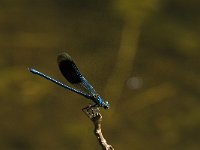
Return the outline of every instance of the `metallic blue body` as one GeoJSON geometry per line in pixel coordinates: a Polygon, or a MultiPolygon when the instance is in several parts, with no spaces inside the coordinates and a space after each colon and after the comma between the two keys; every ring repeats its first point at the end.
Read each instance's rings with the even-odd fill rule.
{"type": "Polygon", "coordinates": [[[75,85],[75,86],[79,88],[79,90],[77,90],[62,83],[42,73],[32,68],[30,68],[29,71],[35,74],[45,78],[48,80],[49,80],[64,88],[81,95],[87,98],[87,99],[91,99],[95,104],[98,107],[103,107],[104,109],[108,109],[109,107],[109,106],[108,102],[104,102],[103,100],[97,93],[91,85],[82,75],[81,73],[80,76],[79,75],[81,82],[73,85],[75,85]]]}

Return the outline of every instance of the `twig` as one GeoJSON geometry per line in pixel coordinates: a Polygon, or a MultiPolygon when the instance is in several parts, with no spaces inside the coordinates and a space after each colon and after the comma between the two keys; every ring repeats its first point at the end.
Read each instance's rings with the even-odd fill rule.
{"type": "Polygon", "coordinates": [[[101,129],[102,115],[99,113],[97,113],[97,115],[91,119],[93,121],[95,129],[94,128],[94,133],[96,136],[99,142],[99,143],[103,149],[104,150],[114,150],[114,148],[110,145],[109,145],[103,136],[101,129]]]}
{"type": "Polygon", "coordinates": [[[83,111],[89,119],[93,122],[94,126],[94,133],[98,140],[103,150],[113,150],[115,149],[111,146],[113,145],[109,145],[106,140],[103,136],[101,128],[102,116],[99,112],[99,110],[97,107],[96,109],[92,108],[89,108],[85,110],[84,108],[83,111]]]}

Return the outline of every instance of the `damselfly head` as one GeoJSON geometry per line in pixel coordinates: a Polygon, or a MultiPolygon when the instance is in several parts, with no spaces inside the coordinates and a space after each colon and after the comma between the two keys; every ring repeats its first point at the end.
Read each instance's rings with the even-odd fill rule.
{"type": "Polygon", "coordinates": [[[108,101],[106,101],[103,106],[104,109],[109,109],[110,106],[109,105],[108,101]]]}
{"type": "Polygon", "coordinates": [[[93,96],[95,100],[99,105],[100,106],[104,108],[105,109],[109,109],[109,104],[106,100],[104,103],[104,101],[100,96],[99,94],[97,94],[93,95],[93,96]]]}

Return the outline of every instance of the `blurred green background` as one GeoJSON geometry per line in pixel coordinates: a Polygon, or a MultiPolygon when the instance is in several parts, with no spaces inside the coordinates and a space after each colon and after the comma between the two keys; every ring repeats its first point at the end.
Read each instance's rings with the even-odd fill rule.
{"type": "Polygon", "coordinates": [[[28,72],[27,67],[33,67],[65,83],[67,83],[59,71],[56,61],[57,54],[64,51],[69,53],[74,59],[81,71],[104,99],[109,101],[111,108],[106,111],[102,109],[103,121],[103,133],[108,142],[117,150],[127,149],[140,150],[200,150],[200,59],[199,54],[200,44],[200,1],[194,0],[187,1],[183,0],[129,0],[125,1],[121,0],[42,0],[0,0],[0,129],[0,150],[62,150],[69,149],[86,150],[101,149],[93,133],[93,125],[80,109],[87,105],[90,101],[78,95],[63,89],[43,79],[28,72]]]}

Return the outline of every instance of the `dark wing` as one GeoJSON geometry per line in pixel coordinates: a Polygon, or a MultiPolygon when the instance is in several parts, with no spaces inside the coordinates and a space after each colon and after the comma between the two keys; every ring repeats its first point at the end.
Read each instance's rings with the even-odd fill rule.
{"type": "Polygon", "coordinates": [[[69,82],[77,87],[82,91],[88,93],[86,94],[95,95],[96,93],[96,92],[89,82],[86,80],[80,72],[78,68],[75,64],[71,57],[66,53],[62,53],[58,55],[57,60],[59,67],[60,70],[63,75],[69,82]]]}

